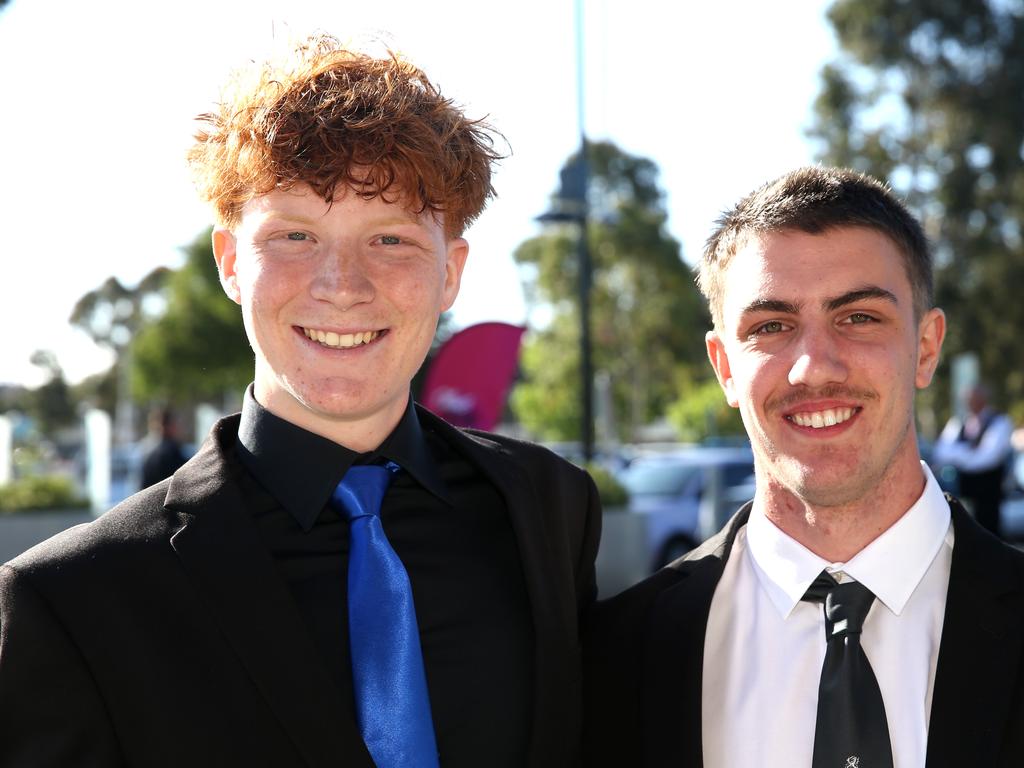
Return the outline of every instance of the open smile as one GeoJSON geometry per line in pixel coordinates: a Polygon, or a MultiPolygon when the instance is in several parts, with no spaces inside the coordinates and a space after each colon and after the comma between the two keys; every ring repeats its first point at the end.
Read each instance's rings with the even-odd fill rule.
{"type": "Polygon", "coordinates": [[[306,327],[297,327],[307,338],[324,346],[335,349],[351,349],[372,343],[387,333],[387,329],[361,331],[348,333],[341,333],[306,327]]]}
{"type": "Polygon", "coordinates": [[[849,421],[863,409],[858,406],[851,407],[836,407],[819,410],[795,412],[785,415],[785,419],[798,426],[817,430],[840,425],[849,421]]]}

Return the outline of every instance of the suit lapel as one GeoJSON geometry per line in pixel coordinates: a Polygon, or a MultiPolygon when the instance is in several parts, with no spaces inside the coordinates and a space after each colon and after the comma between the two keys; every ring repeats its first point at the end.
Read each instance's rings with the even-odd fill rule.
{"type": "Polygon", "coordinates": [[[641,714],[646,765],[702,766],[702,687],[705,632],[713,596],[738,531],[747,522],[751,504],[746,504],[732,519],[721,532],[668,568],[678,572],[679,581],[660,595],[653,608],[644,654],[652,662],[644,664],[642,676],[644,710],[641,714]]]}
{"type": "Polygon", "coordinates": [[[979,527],[955,500],[950,499],[954,528],[954,542],[949,586],[937,667],[929,729],[927,756],[927,768],[950,768],[969,765],[995,765],[1005,729],[1012,726],[1007,721],[1020,665],[1024,631],[1019,581],[1008,550],[979,527]]]}
{"type": "Polygon", "coordinates": [[[552,587],[562,582],[541,517],[550,504],[542,504],[527,473],[498,443],[461,432],[421,407],[419,411],[421,421],[440,434],[457,450],[480,469],[505,499],[518,546],[531,609],[534,633],[534,701],[530,753],[530,766],[550,763],[544,757],[545,745],[562,743],[566,735],[554,732],[555,725],[564,722],[563,713],[556,710],[560,707],[570,705],[562,691],[567,690],[568,681],[578,674],[579,661],[577,649],[568,649],[564,639],[578,637],[576,603],[568,603],[565,591],[552,587]]]}
{"type": "Polygon", "coordinates": [[[221,443],[234,439],[234,432],[222,423],[200,453],[174,477],[167,498],[167,507],[187,514],[189,522],[171,539],[171,545],[209,603],[223,633],[266,701],[285,728],[308,765],[334,768],[339,765],[373,767],[356,727],[352,707],[330,679],[286,585],[274,567],[273,560],[258,537],[238,486],[230,477],[232,471],[242,471],[226,461],[221,443]]]}

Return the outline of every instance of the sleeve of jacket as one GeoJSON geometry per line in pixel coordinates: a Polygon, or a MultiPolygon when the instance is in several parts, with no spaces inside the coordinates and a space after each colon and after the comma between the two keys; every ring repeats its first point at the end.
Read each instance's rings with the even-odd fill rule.
{"type": "Polygon", "coordinates": [[[66,629],[44,599],[33,587],[28,577],[9,565],[0,566],[0,768],[42,768],[74,766],[78,768],[113,768],[124,764],[106,707],[85,660],[66,629]]]}

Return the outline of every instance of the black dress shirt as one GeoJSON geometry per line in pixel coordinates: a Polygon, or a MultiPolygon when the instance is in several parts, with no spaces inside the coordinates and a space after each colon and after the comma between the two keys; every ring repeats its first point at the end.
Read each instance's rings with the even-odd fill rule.
{"type": "Polygon", "coordinates": [[[350,465],[388,459],[401,466],[384,499],[381,512],[382,526],[408,573],[412,586],[441,766],[524,766],[530,735],[533,668],[533,635],[530,608],[515,537],[503,498],[480,472],[433,432],[423,432],[412,401],[394,431],[375,452],[359,454],[274,416],[255,401],[250,388],[244,401],[237,445],[240,459],[251,475],[251,511],[259,532],[289,588],[330,673],[346,695],[352,696],[347,607],[348,524],[327,502],[350,465]]]}

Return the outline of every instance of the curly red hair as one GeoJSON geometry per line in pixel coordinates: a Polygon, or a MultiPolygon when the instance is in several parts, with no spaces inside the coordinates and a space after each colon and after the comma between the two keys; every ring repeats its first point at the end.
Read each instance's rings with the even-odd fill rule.
{"type": "Polygon", "coordinates": [[[286,62],[269,62],[234,77],[217,110],[196,118],[207,125],[198,131],[188,157],[200,196],[213,205],[219,225],[230,227],[238,225],[244,204],[259,195],[305,182],[329,203],[338,189],[351,189],[368,199],[379,196],[391,202],[401,202],[414,211],[442,217],[447,237],[457,237],[478,216],[494,192],[491,182],[491,165],[502,157],[494,148],[495,131],[483,121],[469,119],[429,81],[423,71],[389,50],[385,59],[346,49],[331,36],[315,36],[300,44],[286,62]]]}

